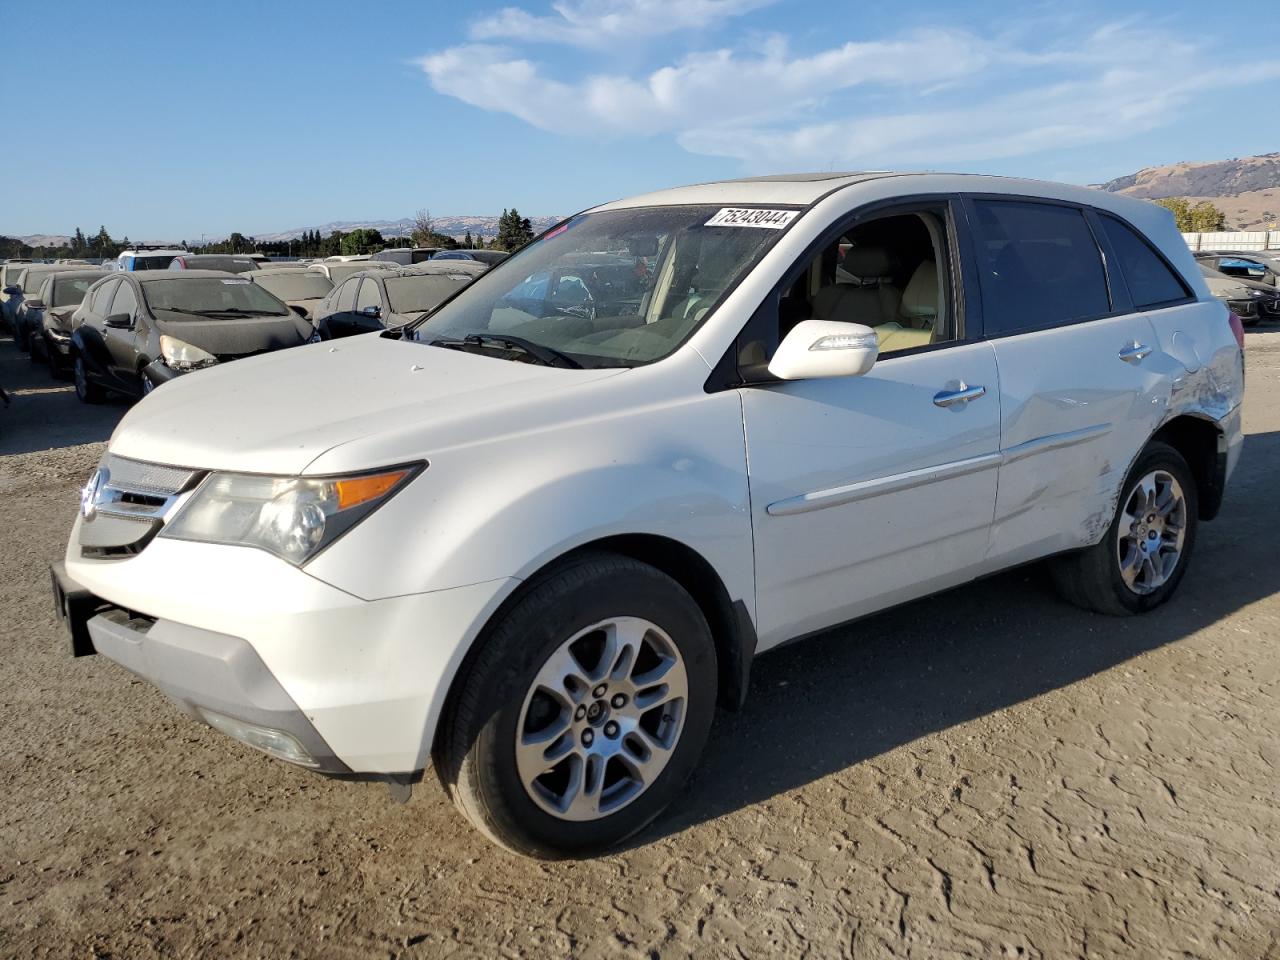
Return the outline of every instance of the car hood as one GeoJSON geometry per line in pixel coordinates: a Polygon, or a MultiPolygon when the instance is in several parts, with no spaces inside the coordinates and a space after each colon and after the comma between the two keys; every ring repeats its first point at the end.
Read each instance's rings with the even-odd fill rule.
{"type": "MultiPolygon", "coordinates": [[[[119,424],[109,444],[113,454],[141,460],[196,468],[297,475],[322,454],[349,443],[385,433],[415,433],[415,448],[397,459],[415,459],[431,446],[474,440],[475,420],[507,410],[527,412],[530,405],[623,372],[617,369],[575,370],[539,366],[391,339],[373,334],[314,344],[221,365],[172,380],[137,404],[119,424]]],[[[360,469],[384,464],[355,462],[340,469],[360,469]]]]}
{"type": "Polygon", "coordinates": [[[202,320],[192,319],[170,319],[176,315],[157,310],[157,328],[160,332],[191,344],[220,358],[230,358],[296,346],[305,342],[312,332],[311,324],[292,312],[284,316],[275,315],[202,320]]]}

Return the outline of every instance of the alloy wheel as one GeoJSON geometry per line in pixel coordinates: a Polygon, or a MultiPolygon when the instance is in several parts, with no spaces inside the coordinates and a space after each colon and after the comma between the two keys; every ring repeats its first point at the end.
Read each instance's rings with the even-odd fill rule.
{"type": "Polygon", "coordinates": [[[520,713],[516,735],[517,771],[528,795],[543,811],[567,821],[592,821],[612,814],[639,798],[663,772],[679,741],[687,712],[688,674],[678,647],[658,625],[640,618],[617,617],[591,625],[564,642],[546,661],[530,685],[520,713]]]}
{"type": "Polygon", "coordinates": [[[1181,559],[1186,539],[1187,521],[1187,502],[1181,485],[1172,474],[1164,470],[1155,470],[1143,476],[1129,492],[1124,502],[1118,526],[1116,547],[1121,577],[1128,589],[1139,595],[1151,594],[1169,581],[1181,559]]]}

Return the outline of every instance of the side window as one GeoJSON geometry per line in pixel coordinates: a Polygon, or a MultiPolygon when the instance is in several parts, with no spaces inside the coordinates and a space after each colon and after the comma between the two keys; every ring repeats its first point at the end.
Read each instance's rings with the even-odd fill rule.
{"type": "Polygon", "coordinates": [[[1185,284],[1145,240],[1123,222],[1107,214],[1099,216],[1135,306],[1140,309],[1187,299],[1191,294],[1185,284]]]}
{"type": "Polygon", "coordinates": [[[359,279],[349,279],[344,282],[335,295],[334,304],[334,310],[337,312],[345,312],[353,309],[356,287],[359,283],[359,279]]]}
{"type": "Polygon", "coordinates": [[[988,336],[1055,326],[1102,316],[1111,309],[1102,255],[1082,211],[1074,207],[1025,201],[973,200],[976,257],[982,292],[984,331],[988,336]]]}
{"type": "MultiPolygon", "coordinates": [[[[781,294],[778,307],[779,342],[798,323],[807,319],[863,324],[875,330],[882,356],[959,338],[949,282],[951,257],[948,242],[948,207],[938,206],[911,212],[897,213],[854,224],[810,257],[793,283],[781,294]]],[[[746,344],[739,361],[745,364],[761,361],[760,346],[746,344]]]]}
{"type": "Polygon", "coordinates": [[[116,288],[122,281],[116,280],[102,284],[95,292],[89,309],[95,314],[103,317],[107,316],[107,310],[116,288]]]}
{"type": "Polygon", "coordinates": [[[376,281],[371,278],[366,278],[360,283],[358,296],[356,302],[356,310],[359,311],[371,306],[382,307],[382,301],[376,281]]]}
{"type": "Polygon", "coordinates": [[[137,311],[137,301],[131,284],[126,281],[120,281],[117,286],[117,291],[111,304],[110,310],[105,315],[124,314],[134,316],[137,311]]]}

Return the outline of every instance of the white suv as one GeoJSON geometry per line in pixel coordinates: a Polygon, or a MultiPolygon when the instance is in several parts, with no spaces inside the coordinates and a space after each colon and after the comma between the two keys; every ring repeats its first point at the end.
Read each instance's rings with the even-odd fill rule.
{"type": "Polygon", "coordinates": [[[957,175],[817,174],[699,185],[611,203],[570,218],[406,328],[242,360],[178,379],[127,414],[85,492],[55,591],[77,654],[102,653],[150,681],[196,718],[273,756],[320,771],[388,780],[397,794],[432,764],[463,812],[496,842],[531,856],[597,852],[642,828],[676,796],[705,746],[715,707],[741,704],[753,658],[783,642],[1013,566],[1049,556],[1062,593],[1085,608],[1116,615],[1141,613],[1169,599],[1187,569],[1200,521],[1214,517],[1241,447],[1242,330],[1211,294],[1167,210],[1083,187],[957,175]]]}

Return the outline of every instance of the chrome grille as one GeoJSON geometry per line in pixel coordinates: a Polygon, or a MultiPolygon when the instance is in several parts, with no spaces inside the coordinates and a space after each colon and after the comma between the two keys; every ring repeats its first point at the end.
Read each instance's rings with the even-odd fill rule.
{"type": "Polygon", "coordinates": [[[81,505],[80,542],[82,557],[103,559],[123,557],[138,553],[161,528],[174,502],[180,494],[193,487],[203,475],[202,471],[138,461],[108,454],[82,492],[81,505]]]}

